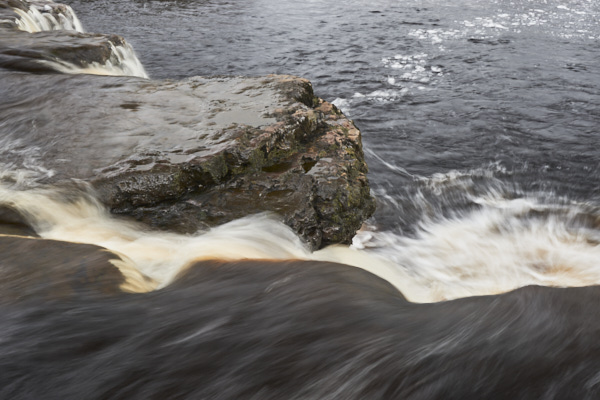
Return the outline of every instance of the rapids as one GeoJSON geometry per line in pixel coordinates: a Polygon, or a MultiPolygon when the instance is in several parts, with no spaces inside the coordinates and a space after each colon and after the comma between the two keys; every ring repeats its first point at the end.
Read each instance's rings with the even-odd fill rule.
{"type": "Polygon", "coordinates": [[[462,217],[423,224],[415,238],[403,237],[386,232],[375,235],[367,228],[357,234],[351,247],[333,246],[311,253],[297,236],[274,215],[262,214],[251,216],[191,235],[150,231],[139,224],[114,217],[86,191],[65,193],[51,188],[33,188],[18,190],[0,186],[0,203],[17,209],[25,216],[42,238],[99,245],[124,256],[128,263],[126,269],[133,268],[157,282],[158,287],[163,287],[194,261],[214,259],[230,260],[243,259],[292,259],[339,262],[364,269],[389,281],[409,300],[415,302],[432,302],[469,296],[500,293],[528,285],[563,286],[586,286],[600,283],[600,270],[598,266],[600,237],[596,231],[597,209],[591,210],[583,205],[547,206],[525,199],[507,201],[490,198],[477,200],[487,206],[462,217]]]}
{"type": "MultiPolygon", "coordinates": [[[[16,19],[1,21],[48,42],[78,40],[82,30],[122,34],[129,42],[108,45],[110,55],[105,62],[80,65],[31,48],[19,49],[13,37],[0,37],[9,54],[34,54],[33,73],[40,64],[55,73],[80,74],[78,81],[55,78],[54,97],[84,83],[87,74],[180,79],[198,75],[236,75],[293,74],[311,79],[317,95],[339,106],[361,129],[377,211],[355,236],[352,246],[332,246],[313,252],[274,214],[253,215],[188,235],[153,231],[141,224],[109,213],[89,186],[76,180],[59,186],[46,183],[57,174],[50,165],[65,162],[58,156],[45,164],[43,148],[28,144],[14,132],[35,128],[35,118],[24,114],[28,106],[37,116],[95,131],[85,120],[57,118],[56,102],[34,103],[34,96],[12,105],[9,91],[17,91],[19,73],[13,73],[0,98],[0,206],[19,211],[38,236],[26,245],[54,240],[100,246],[125,278],[114,297],[94,288],[62,295],[63,282],[48,284],[58,299],[30,301],[27,282],[0,298],[0,397],[8,399],[57,398],[365,399],[449,399],[472,398],[533,399],[595,399],[600,395],[598,330],[600,291],[600,152],[597,142],[600,119],[600,3],[594,0],[504,0],[308,1],[68,0],[62,9],[47,0],[33,1],[29,10],[15,9],[16,19]]],[[[1,272],[15,280],[21,276],[18,249],[12,249],[1,272]]],[[[161,105],[176,123],[184,107],[167,101],[161,105]]],[[[80,270],[65,281],[75,287],[85,281],[80,270]]],[[[110,120],[111,114],[91,106],[91,110],[110,120]]],[[[8,246],[13,234],[2,234],[8,246]]]]}

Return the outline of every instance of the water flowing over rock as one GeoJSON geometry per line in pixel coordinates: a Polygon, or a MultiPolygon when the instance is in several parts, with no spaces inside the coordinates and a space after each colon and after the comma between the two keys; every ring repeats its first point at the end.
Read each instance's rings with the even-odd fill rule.
{"type": "Polygon", "coordinates": [[[0,24],[6,27],[16,28],[20,30],[32,33],[36,32],[56,30],[71,30],[83,32],[83,28],[79,20],[69,5],[55,3],[50,0],[36,0],[32,1],[18,0],[5,0],[0,3],[0,24]]]}
{"type": "Polygon", "coordinates": [[[2,255],[2,268],[0,268],[0,303],[23,301],[30,299],[43,300],[53,300],[71,298],[77,299],[86,296],[115,295],[122,293],[121,286],[125,283],[125,279],[117,267],[110,260],[119,260],[119,257],[97,246],[49,240],[0,235],[0,251],[2,255]]]}
{"type": "Polygon", "coordinates": [[[0,67],[20,71],[41,72],[84,73],[90,74],[135,76],[148,77],[132,49],[125,39],[117,35],[84,33],[81,24],[70,7],[47,0],[31,2],[22,0],[0,0],[0,67]]]}
{"type": "MultiPolygon", "coordinates": [[[[362,399],[596,399],[600,393],[597,383],[600,349],[598,341],[600,291],[598,287],[557,289],[531,286],[498,296],[483,296],[425,305],[412,304],[386,282],[362,270],[334,263],[293,261],[221,261],[197,262],[167,287],[148,293],[136,294],[101,292],[102,286],[72,295],[69,289],[81,285],[78,268],[63,268],[62,280],[44,281],[40,291],[27,291],[36,303],[35,309],[25,299],[5,305],[0,295],[2,339],[0,366],[0,397],[7,399],[53,398],[58,399],[156,398],[161,399],[362,399]],[[52,290],[64,295],[53,301],[44,301],[52,290]]],[[[93,254],[99,250],[89,246],[77,250],[93,254]]],[[[107,279],[106,288],[118,279],[118,274],[107,279]]]]}

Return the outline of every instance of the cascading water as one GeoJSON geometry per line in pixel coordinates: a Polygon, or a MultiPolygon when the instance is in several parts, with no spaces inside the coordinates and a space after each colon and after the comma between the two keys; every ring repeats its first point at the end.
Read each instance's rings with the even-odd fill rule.
{"type": "Polygon", "coordinates": [[[538,203],[535,199],[502,200],[489,197],[476,199],[482,205],[480,209],[452,218],[424,223],[412,237],[366,229],[358,233],[352,247],[334,246],[311,253],[295,234],[272,214],[250,216],[191,236],[148,231],[138,224],[116,219],[90,195],[82,192],[77,201],[61,201],[65,196],[51,189],[31,189],[24,191],[1,187],[0,192],[0,205],[7,205],[25,214],[42,238],[99,245],[124,256],[131,262],[126,268],[133,268],[156,281],[159,287],[165,286],[187,266],[198,260],[215,259],[295,259],[338,262],[364,269],[387,280],[401,291],[412,302],[433,302],[470,296],[496,294],[529,285],[558,286],[587,286],[600,284],[600,268],[598,264],[600,236],[595,227],[599,211],[584,205],[550,206],[538,203]]]}
{"type": "Polygon", "coordinates": [[[82,25],[70,6],[58,5],[51,1],[36,1],[29,4],[29,9],[25,11],[19,8],[13,8],[13,10],[18,16],[16,23],[19,29],[31,33],[55,30],[71,30],[79,32],[84,32],[82,25]]]}
{"type": "MultiPolygon", "coordinates": [[[[111,55],[103,62],[92,61],[87,63],[83,59],[84,66],[69,61],[54,57],[53,59],[39,60],[38,62],[48,66],[60,72],[72,74],[80,73],[100,75],[133,76],[148,78],[147,74],[130,44],[124,41],[117,44],[107,41],[111,55]]],[[[11,8],[17,16],[15,20],[18,29],[30,33],[50,31],[74,31],[84,34],[83,26],[70,6],[55,3],[50,0],[30,2],[23,0],[23,4],[29,7],[27,11],[20,8],[11,8]]]]}
{"type": "MultiPolygon", "coordinates": [[[[401,195],[386,193],[385,189],[376,190],[382,215],[391,213],[409,218],[396,227],[387,220],[385,229],[377,228],[380,222],[376,220],[359,232],[352,248],[334,247],[312,253],[283,225],[271,217],[262,216],[250,217],[191,237],[178,235],[140,231],[138,227],[112,219],[99,203],[86,194],[76,206],[51,200],[52,189],[19,192],[4,186],[1,200],[30,216],[40,235],[46,238],[96,244],[125,255],[139,271],[165,286],[183,268],[198,259],[216,258],[231,259],[242,258],[303,259],[337,261],[363,268],[389,281],[413,302],[431,302],[469,296],[500,293],[526,285],[577,286],[600,284],[596,227],[588,222],[597,219],[595,208],[585,203],[558,202],[551,196],[545,199],[532,194],[513,199],[512,189],[494,176],[508,172],[498,166],[465,172],[455,171],[423,178],[385,160],[368,147],[365,152],[375,161],[404,180],[416,182],[421,189],[401,195]],[[445,201],[456,204],[450,216],[443,213],[445,201]],[[236,240],[238,249],[232,254],[230,244],[236,240]],[[252,231],[263,232],[259,240],[252,231]],[[477,181],[487,181],[478,190],[477,181]]],[[[71,8],[47,1],[31,3],[28,13],[16,8],[19,27],[30,32],[74,27],[82,33],[81,25],[71,8]]],[[[116,46],[110,42],[111,58],[101,66],[95,62],[84,68],[58,60],[52,64],[60,72],[146,76],[141,64],[128,43],[116,46]]],[[[17,187],[26,187],[41,177],[51,177],[54,173],[35,160],[41,157],[40,149],[17,144],[18,140],[1,145],[4,152],[23,154],[23,169],[8,167],[2,174],[4,181],[17,182],[17,187]]],[[[383,67],[404,70],[403,79],[420,84],[440,75],[441,67],[425,68],[425,55],[385,58],[383,67]]],[[[338,99],[336,103],[343,108],[345,103],[338,99]]]]}
{"type": "Polygon", "coordinates": [[[39,61],[50,66],[60,72],[70,74],[87,74],[117,76],[135,76],[143,78],[149,78],[143,66],[137,57],[131,45],[126,42],[116,46],[112,43],[108,42],[111,53],[109,59],[102,63],[96,62],[90,62],[84,67],[79,66],[59,59],[52,61],[39,61]]]}

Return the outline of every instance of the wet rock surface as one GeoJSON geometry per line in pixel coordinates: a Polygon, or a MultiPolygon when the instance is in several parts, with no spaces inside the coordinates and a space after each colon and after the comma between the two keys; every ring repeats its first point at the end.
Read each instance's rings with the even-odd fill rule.
{"type": "Polygon", "coordinates": [[[332,105],[314,97],[309,81],[291,76],[191,78],[180,82],[158,81],[129,77],[101,77],[85,75],[41,75],[4,71],[0,76],[6,92],[0,101],[0,113],[5,121],[1,128],[5,168],[27,169],[38,175],[38,182],[55,183],[77,180],[90,183],[113,213],[132,216],[155,228],[189,233],[251,214],[266,211],[276,212],[315,249],[331,243],[348,243],[362,223],[374,211],[374,201],[370,195],[359,130],[332,105]]]}
{"type": "MultiPolygon", "coordinates": [[[[374,201],[370,194],[359,130],[336,107],[314,96],[310,82],[293,76],[277,75],[262,77],[195,77],[180,81],[156,81],[131,77],[46,74],[54,69],[96,73],[100,65],[111,65],[116,51],[128,45],[116,35],[97,35],[65,30],[49,30],[31,34],[5,15],[25,10],[25,2],[0,1],[0,19],[6,35],[0,36],[0,116],[1,162],[4,170],[25,170],[36,176],[37,182],[54,184],[74,181],[90,183],[100,199],[113,213],[130,216],[158,229],[189,233],[251,214],[268,211],[277,213],[314,249],[335,243],[348,243],[361,225],[374,211],[374,201]]],[[[52,16],[51,23],[69,11],[41,2],[33,8],[52,16]]]]}
{"type": "Polygon", "coordinates": [[[0,204],[0,235],[13,235],[37,237],[38,236],[33,228],[22,214],[12,207],[6,204],[0,204]]]}
{"type": "Polygon", "coordinates": [[[121,260],[118,256],[98,246],[7,235],[0,235],[0,253],[2,257],[0,264],[0,304],[31,299],[35,301],[46,300],[94,298],[101,296],[110,296],[122,293],[121,286],[126,282],[119,269],[110,261],[121,260]]]}
{"type": "MultiPolygon", "coordinates": [[[[374,202],[370,196],[359,132],[354,125],[333,106],[314,97],[309,82],[285,75],[265,78],[223,78],[220,83],[242,85],[242,91],[250,90],[258,93],[250,96],[256,100],[257,116],[262,105],[258,98],[270,93],[271,99],[264,99],[265,112],[262,120],[248,121],[244,124],[217,129],[218,124],[209,122],[215,133],[215,145],[209,145],[197,155],[189,150],[181,152],[189,157],[185,163],[166,163],[164,154],[152,157],[150,171],[158,171],[157,175],[144,175],[144,181],[136,177],[143,175],[133,171],[141,165],[131,163],[114,177],[96,179],[96,187],[110,199],[113,212],[130,214],[152,226],[165,227],[184,232],[192,232],[203,226],[218,225],[247,215],[264,211],[275,211],[314,248],[334,243],[348,243],[362,223],[373,212],[374,202]],[[149,198],[144,184],[159,184],[161,189],[150,193],[154,198],[149,198]],[[309,106],[295,100],[305,95],[310,101],[309,106]],[[158,205],[154,199],[159,196],[164,196],[158,205]],[[300,93],[296,98],[291,98],[290,93],[300,93]],[[173,181],[172,176],[177,176],[180,181],[173,181]]],[[[229,111],[232,122],[239,118],[233,110],[229,111]]],[[[217,103],[230,108],[232,100],[217,103]]],[[[216,113],[213,118],[223,118],[223,113],[216,113]]]]}

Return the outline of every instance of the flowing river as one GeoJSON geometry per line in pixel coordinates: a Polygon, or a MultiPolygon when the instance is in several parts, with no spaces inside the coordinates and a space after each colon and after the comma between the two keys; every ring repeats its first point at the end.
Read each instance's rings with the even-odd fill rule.
{"type": "MultiPolygon", "coordinates": [[[[55,199],[52,188],[29,185],[39,175],[50,174],[39,162],[38,150],[0,139],[0,154],[21,152],[26,162],[18,167],[4,164],[0,200],[26,213],[40,237],[99,245],[123,255],[126,262],[165,287],[193,260],[288,259],[341,262],[362,268],[388,280],[412,303],[428,303],[502,293],[529,285],[574,287],[600,284],[600,150],[598,143],[600,120],[600,3],[595,0],[456,0],[290,1],[184,0],[65,0],[79,18],[73,29],[122,35],[132,47],[120,48],[122,62],[94,71],[62,66],[62,72],[114,74],[177,80],[193,76],[291,74],[310,79],[318,96],[338,106],[360,128],[377,210],[354,238],[352,247],[335,246],[311,253],[291,231],[271,215],[250,216],[193,236],[153,232],[111,216],[92,196],[68,204],[55,199]]],[[[380,398],[461,398],[416,390],[412,392],[377,392],[380,398]]],[[[317,398],[346,398],[347,393],[370,393],[362,382],[346,380],[353,389],[321,392],[317,398]]],[[[549,390],[499,398],[580,398],[549,390]]],[[[458,331],[435,345],[456,346],[472,334],[458,331]]],[[[271,398],[269,393],[236,391],[238,398],[271,398]]],[[[230,398],[225,385],[216,385],[224,393],[205,392],[202,398],[230,398]]],[[[3,103],[1,118],[11,120],[11,104],[3,103]]],[[[106,398],[126,398],[132,391],[105,393],[106,398]]],[[[348,366],[337,375],[323,375],[330,379],[347,380],[348,366]]],[[[315,398],[312,392],[297,391],[288,398],[315,398]]],[[[224,317],[206,328],[206,333],[228,323],[224,317]]],[[[386,363],[366,364],[379,371],[386,363]]],[[[587,382],[595,387],[599,379],[590,376],[587,382]]],[[[413,321],[416,333],[422,321],[413,321]]]]}

